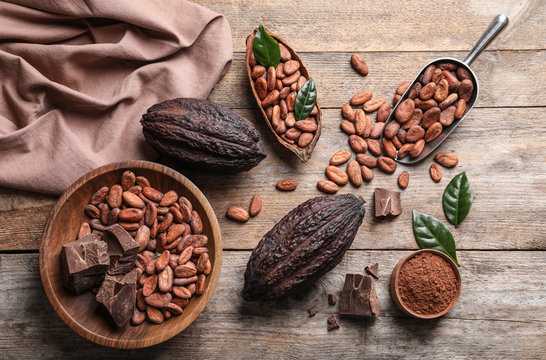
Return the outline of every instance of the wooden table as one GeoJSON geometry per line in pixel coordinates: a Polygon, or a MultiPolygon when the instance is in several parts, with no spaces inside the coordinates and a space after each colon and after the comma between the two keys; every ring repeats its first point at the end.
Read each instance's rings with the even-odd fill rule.
{"type": "Polygon", "coordinates": [[[81,358],[165,359],[180,358],[204,359],[351,358],[469,358],[546,359],[546,115],[546,2],[510,0],[500,3],[493,0],[426,4],[421,1],[274,1],[238,0],[230,2],[207,0],[202,4],[227,16],[233,32],[234,59],[230,71],[209,96],[212,100],[233,108],[257,124],[265,141],[268,157],[249,173],[231,176],[212,176],[181,170],[202,189],[216,211],[222,229],[225,253],[221,279],[211,302],[195,323],[177,337],[153,348],[135,351],[117,351],[97,346],[76,335],[58,318],[45,297],[39,277],[38,264],[39,238],[56,198],[0,188],[0,358],[61,358],[69,355],[81,358]],[[475,108],[440,150],[456,152],[461,162],[453,169],[442,169],[444,179],[436,185],[427,174],[431,159],[411,168],[397,168],[396,175],[406,169],[411,175],[409,187],[402,194],[404,213],[392,221],[376,220],[372,215],[371,197],[374,187],[397,189],[396,177],[378,173],[372,182],[357,189],[347,184],[339,193],[355,193],[367,200],[365,221],[341,264],[301,295],[277,301],[247,303],[240,296],[246,262],[256,243],[285,213],[307,199],[320,195],[316,188],[331,155],[338,149],[347,148],[347,136],[339,130],[340,108],[355,92],[367,89],[390,100],[397,85],[412,78],[427,61],[443,55],[463,59],[495,15],[502,12],[510,16],[510,27],[472,64],[481,82],[481,93],[475,108]],[[416,321],[402,314],[393,304],[388,289],[389,275],[397,260],[417,248],[411,229],[412,208],[447,221],[442,213],[441,195],[450,178],[466,170],[476,198],[468,218],[457,228],[449,226],[456,240],[463,281],[462,295],[453,309],[440,320],[416,321]],[[316,83],[323,108],[323,132],[311,160],[304,164],[275,142],[259,114],[250,92],[244,66],[244,39],[260,23],[285,38],[302,57],[316,83]],[[340,290],[346,272],[362,272],[365,266],[378,261],[381,275],[377,288],[382,315],[375,320],[340,320],[341,329],[327,333],[326,318],[338,309],[327,304],[326,293],[340,290]],[[263,196],[264,210],[244,226],[225,219],[224,212],[230,204],[247,205],[253,193],[263,196]],[[371,69],[367,77],[358,76],[349,65],[351,53],[361,52],[371,69]],[[282,178],[297,178],[301,184],[293,193],[279,193],[273,185],[282,178]],[[320,313],[309,319],[306,308],[317,307],[320,313]]]}

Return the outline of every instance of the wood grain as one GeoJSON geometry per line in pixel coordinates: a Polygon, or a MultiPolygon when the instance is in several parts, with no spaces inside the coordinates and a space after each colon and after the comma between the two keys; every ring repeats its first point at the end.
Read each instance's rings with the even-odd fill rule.
{"type": "MultiPolygon", "coordinates": [[[[369,75],[363,77],[355,72],[350,65],[351,52],[336,52],[334,53],[299,53],[316,85],[322,108],[341,107],[356,93],[363,90],[371,90],[375,97],[384,97],[391,101],[398,86],[405,81],[411,81],[428,62],[440,57],[451,57],[463,60],[467,53],[461,52],[380,52],[362,53],[370,69],[369,75]]],[[[538,80],[546,78],[546,69],[543,65],[546,61],[546,51],[486,51],[471,65],[480,82],[480,93],[475,107],[501,107],[546,106],[546,99],[542,94],[546,93],[546,82],[538,80]]],[[[232,65],[227,74],[211,93],[210,99],[233,108],[256,108],[256,103],[251,92],[245,67],[244,53],[235,53],[232,65]]]]}
{"type": "Polygon", "coordinates": [[[546,355],[543,332],[546,321],[546,310],[543,303],[546,293],[543,276],[539,270],[546,266],[546,258],[543,252],[527,251],[485,251],[459,252],[463,285],[460,299],[453,309],[441,319],[424,321],[410,318],[401,313],[391,300],[388,289],[390,272],[398,260],[408,253],[407,251],[349,251],[340,265],[298,296],[276,301],[258,302],[245,302],[239,294],[243,284],[243,275],[250,252],[226,252],[224,259],[229,266],[224,267],[215,295],[201,316],[186,330],[161,346],[142,350],[121,352],[97,346],[80,337],[63,324],[47,303],[38,277],[38,256],[33,254],[0,255],[0,299],[0,348],[5,358],[26,358],[38,353],[44,358],[61,358],[67,354],[83,358],[155,359],[172,358],[174,354],[187,359],[322,358],[331,357],[397,359],[448,358],[458,359],[479,358],[488,359],[506,358],[543,359],[546,355]],[[327,333],[326,320],[328,315],[337,313],[337,307],[327,305],[327,293],[341,290],[345,273],[362,271],[365,266],[378,261],[380,277],[376,285],[382,314],[376,321],[339,318],[341,329],[327,333]],[[314,318],[308,318],[306,309],[313,306],[320,311],[314,318]]]}
{"type": "Polygon", "coordinates": [[[381,0],[342,2],[334,0],[325,0],[318,2],[313,0],[289,1],[265,1],[243,0],[230,1],[200,0],[199,3],[226,16],[232,28],[234,51],[243,51],[245,37],[261,23],[268,29],[286,39],[298,51],[427,51],[470,50],[496,15],[502,13],[507,14],[510,19],[510,24],[498,38],[490,45],[490,49],[545,49],[546,39],[537,35],[543,33],[546,17],[544,0],[530,0],[524,1],[512,0],[500,2],[494,0],[437,2],[429,4],[414,0],[393,3],[381,0]]]}
{"type": "MultiPolygon", "coordinates": [[[[473,206],[467,218],[457,229],[448,225],[453,232],[459,249],[546,249],[546,223],[537,221],[537,215],[546,213],[546,166],[544,158],[546,151],[546,118],[542,108],[504,108],[500,109],[474,109],[438,151],[453,151],[460,159],[459,165],[451,170],[442,168],[443,180],[438,184],[433,183],[428,173],[432,158],[412,167],[399,166],[394,175],[388,175],[375,171],[376,177],[372,182],[357,189],[349,185],[343,186],[339,193],[351,192],[367,200],[364,222],[352,246],[356,249],[413,249],[417,247],[411,230],[411,210],[415,209],[434,216],[448,223],[443,214],[441,199],[444,188],[452,177],[462,171],[466,171],[475,194],[473,206]],[[391,221],[373,219],[372,192],[375,187],[398,189],[396,183],[398,174],[406,169],[410,174],[409,186],[402,195],[404,213],[391,221]]],[[[339,130],[340,110],[323,110],[323,133],[311,160],[306,164],[301,164],[293,154],[276,143],[257,110],[239,110],[241,114],[255,122],[264,139],[268,157],[257,167],[247,173],[225,176],[207,175],[180,169],[181,173],[189,177],[207,196],[218,218],[223,235],[225,249],[252,249],[266,232],[285,214],[302,202],[312,197],[322,195],[316,188],[316,182],[324,178],[323,172],[332,154],[337,150],[347,148],[347,136],[339,130]],[[248,206],[253,194],[260,194],[264,203],[262,212],[243,225],[225,219],[225,212],[230,205],[248,206]],[[298,179],[300,184],[295,192],[281,193],[275,189],[275,182],[288,177],[298,179]]],[[[33,198],[41,205],[48,202],[44,196],[25,194],[26,200],[13,205],[14,210],[0,212],[0,250],[16,250],[37,249],[48,208],[28,208],[28,199],[33,198]]],[[[6,190],[0,194],[0,203],[14,194],[6,190]]]]}
{"type": "Polygon", "coordinates": [[[148,347],[162,342],[174,336],[191,324],[206,306],[212,296],[220,274],[222,261],[222,242],[217,220],[209,203],[195,185],[179,174],[158,164],[144,161],[126,161],[99,167],[79,179],[67,189],[56,204],[48,219],[40,246],[40,274],[46,294],[52,306],[63,321],[76,332],[87,339],[103,346],[125,349],[148,347]],[[82,222],[86,220],[83,209],[93,194],[103,186],[111,186],[120,182],[121,175],[125,170],[132,171],[138,176],[145,176],[154,188],[164,193],[171,190],[191,201],[193,208],[201,217],[204,234],[208,236],[208,246],[212,270],[206,280],[204,293],[191,300],[181,316],[175,317],[160,325],[154,325],[146,322],[136,327],[128,324],[120,328],[113,326],[104,315],[100,313],[98,304],[90,291],[75,297],[65,291],[62,284],[60,257],[62,245],[74,241],[82,222]]]}

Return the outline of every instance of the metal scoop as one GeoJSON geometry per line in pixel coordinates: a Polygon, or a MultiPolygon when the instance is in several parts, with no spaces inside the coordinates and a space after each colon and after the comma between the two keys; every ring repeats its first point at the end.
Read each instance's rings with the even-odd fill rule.
{"type": "Polygon", "coordinates": [[[479,92],[479,83],[477,77],[470,67],[471,64],[478,56],[492,41],[508,24],[509,20],[505,14],[497,15],[489,27],[484,33],[467,56],[465,60],[461,61],[453,58],[438,58],[425,65],[408,87],[398,102],[394,107],[385,123],[381,136],[380,141],[382,140],[386,128],[390,121],[394,121],[394,115],[397,108],[408,96],[411,89],[428,66],[433,64],[449,62],[454,63],[467,69],[471,75],[474,86],[473,93],[467,104],[465,111],[460,119],[456,119],[448,126],[443,128],[442,133],[432,141],[426,144],[419,156],[412,158],[408,155],[401,159],[394,159],[401,164],[412,164],[417,163],[424,159],[438,147],[455,129],[473,107],[476,102],[479,92]]]}

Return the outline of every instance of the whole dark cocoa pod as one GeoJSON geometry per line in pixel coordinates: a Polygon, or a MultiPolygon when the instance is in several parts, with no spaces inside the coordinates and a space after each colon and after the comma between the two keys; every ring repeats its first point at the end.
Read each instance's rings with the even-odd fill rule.
{"type": "Polygon", "coordinates": [[[294,292],[302,286],[314,281],[335,267],[342,259],[345,252],[350,246],[363,219],[365,211],[362,201],[351,194],[317,197],[303,203],[286,215],[265,235],[251,254],[245,274],[245,282],[242,296],[247,300],[253,300],[279,298],[294,292]]]}
{"type": "Polygon", "coordinates": [[[240,115],[228,108],[207,100],[188,98],[179,98],[157,104],[149,108],[142,118],[143,133],[148,143],[160,153],[176,159],[184,164],[205,170],[214,171],[235,172],[246,171],[256,166],[266,155],[260,135],[252,123],[240,115]]]}

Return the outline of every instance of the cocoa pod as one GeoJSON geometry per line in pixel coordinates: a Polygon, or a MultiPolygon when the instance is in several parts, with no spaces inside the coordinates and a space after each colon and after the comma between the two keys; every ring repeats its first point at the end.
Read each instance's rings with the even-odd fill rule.
{"type": "Polygon", "coordinates": [[[249,215],[253,217],[257,215],[261,211],[262,205],[262,200],[260,196],[258,195],[254,195],[251,200],[249,207],[249,215]]]}
{"type": "Polygon", "coordinates": [[[361,137],[357,135],[350,135],[349,138],[349,145],[352,150],[356,153],[362,153],[367,151],[367,144],[365,140],[361,137]]]}
{"type": "Polygon", "coordinates": [[[247,222],[249,219],[249,215],[247,211],[243,208],[239,206],[230,206],[226,212],[226,217],[227,217],[232,220],[242,223],[247,222]]]}
{"type": "Polygon", "coordinates": [[[406,189],[409,183],[409,173],[406,171],[405,171],[401,173],[398,178],[398,184],[401,189],[406,189]]]}
{"type": "Polygon", "coordinates": [[[278,190],[285,191],[291,191],[295,190],[298,185],[298,181],[294,179],[285,179],[277,182],[276,187],[278,190]]]}
{"type": "Polygon", "coordinates": [[[105,186],[96,191],[92,196],[90,200],[90,205],[97,205],[105,200],[106,197],[109,191],[109,187],[107,187],[105,186]]]}
{"type": "Polygon", "coordinates": [[[347,163],[347,169],[346,171],[349,178],[349,180],[352,184],[352,185],[356,187],[360,187],[362,184],[362,176],[360,166],[356,160],[352,160],[347,163]]]}
{"type": "Polygon", "coordinates": [[[455,154],[451,153],[439,153],[437,154],[436,154],[434,159],[441,165],[444,167],[449,168],[455,167],[458,163],[458,158],[455,154]]]}
{"type": "Polygon", "coordinates": [[[350,104],[354,106],[357,106],[362,105],[371,99],[373,95],[371,91],[363,91],[356,93],[350,100],[350,104]]]}
{"type": "Polygon", "coordinates": [[[266,156],[259,132],[251,122],[228,108],[206,100],[198,99],[181,98],[168,101],[152,106],[142,117],[143,132],[147,142],[160,153],[175,158],[185,164],[212,171],[220,171],[233,172],[249,170],[257,165],[266,156]]]}
{"type": "Polygon", "coordinates": [[[367,101],[363,106],[363,110],[367,112],[372,112],[377,110],[382,105],[387,101],[383,98],[377,98],[367,101]]]}
{"type": "Polygon", "coordinates": [[[331,181],[338,185],[345,185],[348,181],[349,179],[347,173],[342,169],[336,166],[334,166],[330,165],[326,167],[325,172],[327,178],[331,181]]]}
{"type": "Polygon", "coordinates": [[[397,166],[396,162],[392,159],[388,157],[382,157],[384,156],[380,157],[379,156],[377,163],[379,168],[385,172],[389,174],[391,174],[395,171],[397,166]]]}
{"type": "Polygon", "coordinates": [[[332,194],[336,193],[339,189],[338,185],[333,182],[329,180],[321,180],[317,182],[317,188],[321,191],[328,194],[332,194]]]}
{"type": "MultiPolygon", "coordinates": [[[[294,292],[303,286],[314,281],[336,266],[342,259],[345,252],[351,244],[361,223],[365,212],[363,202],[350,193],[345,195],[318,197],[307,201],[293,210],[284,217],[265,235],[251,254],[245,274],[245,282],[242,295],[247,300],[279,298],[294,292]]],[[[205,279],[200,276],[197,281],[196,294],[202,293],[201,284],[205,279]]]]}
{"type": "Polygon", "coordinates": [[[354,70],[360,74],[360,75],[365,76],[368,74],[369,70],[367,65],[362,56],[358,54],[353,54],[351,57],[351,64],[354,70]]]}
{"type": "Polygon", "coordinates": [[[430,175],[434,182],[438,182],[441,181],[442,175],[440,170],[437,165],[433,163],[434,164],[431,164],[429,171],[430,171],[430,175]]]}
{"type": "Polygon", "coordinates": [[[330,161],[330,165],[338,166],[346,162],[350,159],[351,155],[351,153],[347,150],[339,150],[331,157],[330,161]]]}

